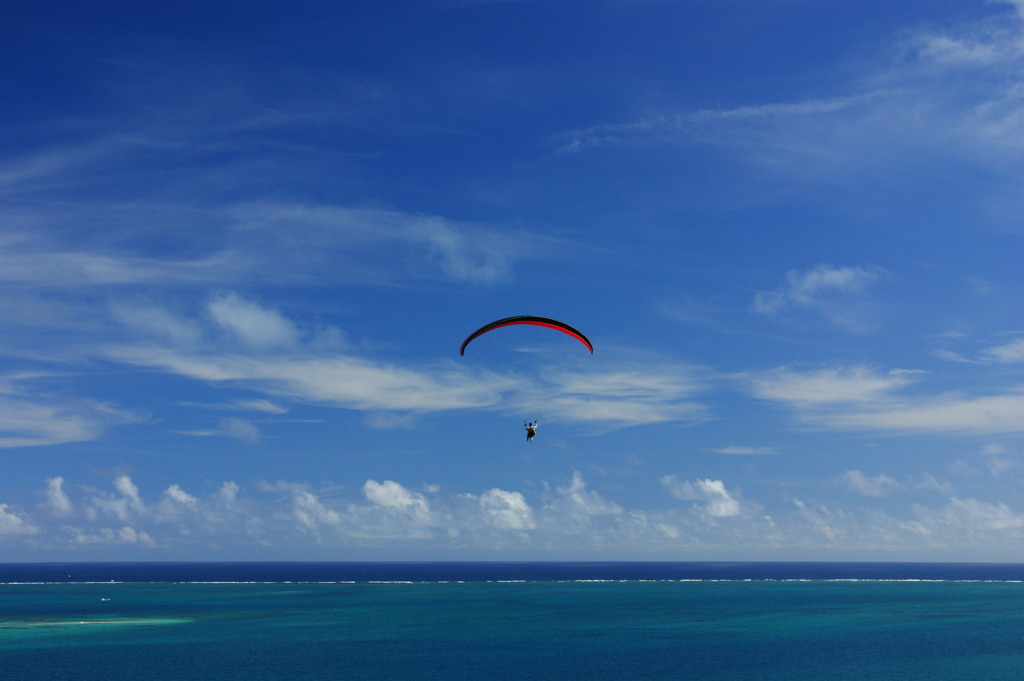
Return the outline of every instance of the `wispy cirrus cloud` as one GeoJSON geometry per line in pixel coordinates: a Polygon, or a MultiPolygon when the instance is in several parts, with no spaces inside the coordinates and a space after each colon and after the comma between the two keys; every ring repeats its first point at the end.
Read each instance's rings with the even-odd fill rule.
{"type": "Polygon", "coordinates": [[[794,309],[809,309],[821,314],[831,323],[849,330],[862,330],[868,325],[869,313],[863,306],[858,306],[854,302],[868,287],[883,276],[883,272],[877,268],[849,267],[835,267],[826,263],[803,272],[795,270],[787,272],[784,283],[774,291],[761,291],[754,296],[754,311],[760,314],[772,316],[794,309]]]}
{"type": "Polygon", "coordinates": [[[976,396],[943,396],[921,400],[917,404],[896,403],[888,405],[880,404],[872,411],[854,411],[813,417],[831,427],[854,430],[881,430],[909,432],[977,434],[1024,433],[1024,386],[1016,391],[998,395],[976,396]]]}
{"type": "MultiPolygon", "coordinates": [[[[948,349],[938,349],[932,352],[935,356],[948,361],[969,364],[1014,364],[1024,362],[1024,339],[1018,338],[1010,341],[993,344],[991,340],[986,343],[987,347],[976,344],[974,349],[967,351],[955,351],[948,349]]],[[[950,340],[963,340],[966,334],[954,334],[950,340]]]]}
{"type": "Polygon", "coordinates": [[[882,373],[865,366],[801,371],[785,368],[743,377],[749,390],[757,397],[783,405],[794,411],[803,422],[831,429],[931,433],[990,434],[1021,432],[1024,428],[1024,387],[998,394],[974,396],[950,394],[932,396],[900,392],[920,378],[920,373],[898,370],[882,373]]]}
{"type": "Polygon", "coordinates": [[[518,233],[496,226],[461,224],[439,216],[410,214],[392,210],[294,204],[248,203],[203,209],[156,205],[116,205],[90,205],[83,216],[73,209],[40,207],[21,233],[5,237],[6,247],[0,250],[0,282],[51,290],[73,286],[80,287],[236,285],[244,281],[259,282],[393,286],[420,281],[447,281],[489,286],[511,282],[517,262],[563,250],[566,245],[543,235],[518,233]],[[204,227],[179,230],[174,239],[176,247],[156,254],[137,240],[138,225],[163,224],[176,213],[182,222],[204,227]],[[105,236],[103,240],[79,240],[82,225],[95,222],[105,236]]]}
{"type": "Polygon", "coordinates": [[[902,489],[904,486],[889,476],[882,474],[875,476],[868,476],[858,470],[850,470],[840,476],[840,480],[852,490],[865,496],[874,497],[884,496],[892,491],[902,489]]]}
{"type": "Polygon", "coordinates": [[[212,428],[204,429],[180,431],[184,434],[200,437],[226,437],[236,439],[251,444],[259,444],[262,440],[262,435],[259,426],[245,419],[233,418],[219,419],[212,428]]]}
{"type": "Polygon", "coordinates": [[[1024,66],[1024,22],[1019,15],[994,3],[992,16],[945,28],[921,27],[894,34],[882,55],[864,55],[837,69],[839,83],[845,75],[845,89],[836,94],[791,100],[740,103],[732,107],[651,113],[635,120],[604,122],[563,132],[553,139],[560,152],[570,154],[700,146],[728,156],[762,172],[762,180],[785,177],[791,192],[794,180],[804,186],[825,184],[845,188],[861,182],[876,187],[909,174],[933,173],[936,165],[965,164],[993,176],[992,196],[1001,203],[1017,193],[1016,174],[1005,175],[1005,170],[1019,170],[1024,137],[1024,92],[1018,75],[1024,66]]]}
{"type": "Polygon", "coordinates": [[[1020,363],[1024,362],[1024,338],[1017,339],[1008,343],[990,347],[983,352],[983,358],[992,362],[1007,363],[1020,363]]]}
{"type": "Polygon", "coordinates": [[[37,375],[30,376],[17,375],[0,378],[0,448],[38,446],[94,440],[109,427],[139,421],[142,417],[114,404],[86,398],[79,398],[53,392],[45,388],[48,382],[54,380],[55,376],[37,375]]]}
{"type": "Polygon", "coordinates": [[[718,448],[714,448],[709,450],[720,454],[729,455],[762,455],[775,454],[775,447],[765,446],[756,447],[748,446],[740,446],[734,445],[718,448]]]}
{"type": "MultiPolygon", "coordinates": [[[[239,386],[266,396],[257,398],[318,404],[363,411],[425,413],[448,410],[497,408],[510,388],[523,400],[527,399],[556,420],[600,425],[608,429],[667,421],[696,423],[711,418],[708,408],[693,399],[707,388],[694,369],[657,362],[616,362],[611,370],[599,366],[568,370],[557,365],[525,375],[497,376],[495,367],[437,362],[416,366],[365,357],[344,341],[344,332],[331,328],[308,329],[294,323],[279,311],[233,293],[216,295],[194,315],[186,316],[154,304],[137,301],[116,305],[115,317],[144,336],[145,342],[106,345],[102,357],[123,364],[150,368],[206,382],[239,386]]],[[[219,426],[189,432],[206,435],[227,435],[256,441],[256,434],[236,420],[223,420],[219,426]]]]}
{"type": "Polygon", "coordinates": [[[830,368],[811,371],[802,371],[786,368],[746,376],[749,386],[755,395],[764,399],[779,401],[799,407],[814,407],[835,404],[868,404],[878,402],[885,399],[896,390],[912,383],[913,375],[899,370],[882,374],[868,367],[859,366],[850,368],[830,368]]]}
{"type": "Polygon", "coordinates": [[[604,425],[610,429],[632,425],[665,422],[699,423],[713,418],[711,409],[694,398],[708,389],[704,380],[691,368],[658,363],[652,366],[636,365],[631,367],[619,362],[614,370],[597,369],[575,373],[553,370],[547,373],[544,391],[548,395],[540,401],[546,414],[550,413],[553,418],[604,425]]]}

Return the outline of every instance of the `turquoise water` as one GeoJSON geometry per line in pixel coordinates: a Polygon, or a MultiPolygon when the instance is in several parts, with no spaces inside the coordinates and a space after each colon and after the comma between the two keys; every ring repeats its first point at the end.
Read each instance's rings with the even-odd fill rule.
{"type": "Polygon", "coordinates": [[[0,584],[0,677],[14,680],[109,679],[386,679],[405,680],[470,679],[897,679],[1019,681],[1024,677],[1024,583],[1007,581],[637,581],[566,581],[371,582],[343,583],[50,582],[0,584]]]}

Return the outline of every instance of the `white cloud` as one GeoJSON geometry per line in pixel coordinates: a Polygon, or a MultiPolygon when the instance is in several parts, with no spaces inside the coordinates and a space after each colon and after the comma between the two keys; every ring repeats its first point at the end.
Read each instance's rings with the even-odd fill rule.
{"type": "Polygon", "coordinates": [[[1020,338],[1005,344],[987,349],[983,354],[984,358],[990,361],[1005,363],[1019,363],[1024,362],[1024,338],[1020,338]]]}
{"type": "Polygon", "coordinates": [[[776,450],[772,447],[761,447],[739,446],[728,446],[709,450],[720,454],[733,455],[761,455],[774,454],[776,450]]]}
{"type": "Polygon", "coordinates": [[[127,475],[121,475],[116,478],[114,482],[115,487],[127,501],[131,508],[136,511],[140,511],[145,507],[139,495],[138,488],[127,475]]]}
{"type": "MultiPolygon", "coordinates": [[[[948,189],[959,204],[972,203],[970,210],[1014,231],[1019,225],[1019,163],[1024,141],[1024,93],[1019,76],[1024,64],[1020,17],[993,3],[990,15],[975,22],[924,28],[909,27],[892,34],[887,44],[872,41],[864,53],[830,64],[832,94],[771,101],[753,100],[718,109],[667,111],[624,122],[601,123],[557,135],[553,141],[563,153],[633,153],[637,150],[681,148],[686,155],[693,146],[725,159],[731,172],[717,182],[723,193],[707,192],[708,199],[734,206],[740,193],[746,202],[774,200],[780,192],[825,195],[832,206],[848,208],[863,220],[864,211],[884,204],[903,212],[909,180],[919,178],[941,187],[954,167],[989,179],[968,195],[948,189]]],[[[872,310],[856,310],[856,314],[836,316],[832,321],[857,329],[872,328],[872,310]]],[[[759,301],[765,309],[774,309],[778,303],[771,294],[759,301]]],[[[827,312],[840,313],[842,308],[832,307],[827,312]]],[[[920,211],[906,216],[918,220],[920,211]]]]}
{"type": "Polygon", "coordinates": [[[123,522],[139,517],[145,512],[145,505],[139,494],[138,488],[127,475],[121,475],[114,479],[114,486],[120,496],[111,495],[106,493],[97,493],[92,496],[91,501],[92,506],[107,515],[123,522]]]}
{"type": "Polygon", "coordinates": [[[294,324],[282,316],[278,311],[266,308],[251,301],[245,300],[235,293],[226,293],[215,297],[209,301],[207,309],[212,320],[227,333],[238,340],[246,347],[258,350],[293,349],[299,345],[301,334],[294,324]]]}
{"type": "Polygon", "coordinates": [[[788,306],[815,306],[821,304],[821,297],[834,292],[848,295],[862,292],[871,283],[877,280],[881,274],[876,270],[870,270],[858,267],[837,268],[827,264],[822,264],[806,272],[791,270],[785,275],[786,282],[774,292],[759,292],[755,299],[755,310],[765,314],[773,314],[788,306]]]}
{"type": "Polygon", "coordinates": [[[411,238],[427,246],[429,256],[440,265],[441,271],[453,280],[489,284],[507,281],[511,276],[511,254],[498,248],[489,247],[485,241],[482,245],[476,238],[458,230],[447,221],[437,218],[421,219],[411,224],[408,231],[411,238]]]}
{"type": "Polygon", "coordinates": [[[34,526],[31,522],[11,509],[9,505],[4,503],[0,503],[0,537],[6,536],[25,535],[33,535],[39,532],[38,528],[34,526]]]}
{"type": "Polygon", "coordinates": [[[263,438],[259,427],[249,421],[233,418],[220,420],[214,428],[185,431],[180,431],[184,434],[202,437],[227,437],[235,439],[251,444],[259,444],[263,438]]]}
{"type": "Polygon", "coordinates": [[[1004,535],[1007,540],[1012,536],[1024,537],[1024,512],[1016,512],[1003,502],[993,503],[985,502],[970,498],[962,499],[953,497],[946,506],[938,509],[931,509],[921,506],[915,507],[918,517],[932,532],[955,531],[985,533],[995,532],[1004,535]]]}
{"type": "Polygon", "coordinates": [[[892,478],[883,474],[872,477],[867,476],[858,470],[850,470],[841,475],[840,479],[852,490],[865,496],[878,497],[884,496],[894,490],[903,489],[902,485],[892,478]]]}
{"type": "Polygon", "coordinates": [[[571,514],[586,517],[613,515],[619,515],[624,512],[618,504],[606,500],[597,492],[588,490],[582,475],[579,471],[574,471],[571,482],[568,486],[560,486],[555,489],[564,501],[568,502],[567,508],[571,514]]]}
{"type": "Polygon", "coordinates": [[[108,427],[137,421],[139,417],[111,404],[83,398],[73,398],[57,394],[51,394],[44,389],[21,387],[29,381],[22,379],[0,378],[0,448],[52,445],[93,440],[99,437],[108,427]]]}
{"type": "Polygon", "coordinates": [[[673,475],[667,475],[662,478],[661,482],[675,498],[685,501],[699,501],[704,502],[704,511],[708,516],[717,518],[734,517],[741,514],[741,504],[726,488],[721,480],[699,479],[692,481],[680,481],[673,475]]]}
{"type": "Polygon", "coordinates": [[[253,411],[271,414],[280,415],[288,413],[288,408],[281,406],[268,399],[242,399],[220,404],[211,403],[181,402],[182,406],[187,406],[216,411],[253,411]]]}
{"type": "Polygon", "coordinates": [[[292,498],[292,511],[295,518],[303,529],[316,533],[324,526],[337,526],[343,521],[340,513],[321,500],[317,494],[305,489],[295,489],[292,498]]]}
{"type": "Polygon", "coordinates": [[[491,489],[480,496],[479,502],[481,510],[488,522],[500,529],[517,530],[531,530],[536,528],[532,510],[520,492],[513,492],[497,489],[491,489]]]}
{"type": "Polygon", "coordinates": [[[850,175],[866,168],[877,170],[886,161],[899,166],[918,155],[913,152],[942,143],[947,151],[983,155],[991,160],[1003,159],[1022,146],[1019,79],[1014,78],[1024,60],[1020,18],[999,13],[976,22],[935,30],[906,30],[894,36],[887,50],[875,52],[883,58],[850,80],[847,94],[824,98],[742,105],[729,109],[711,109],[653,116],[627,123],[598,125],[565,132],[557,138],[565,152],[581,152],[589,149],[657,145],[706,145],[735,151],[751,163],[813,179],[811,173],[828,176],[850,175]],[[1005,146],[1001,152],[994,147],[1000,142],[1005,146]]]}
{"type": "MultiPolygon", "coordinates": [[[[352,284],[393,287],[425,280],[443,280],[476,285],[489,285],[512,280],[515,264],[525,258],[546,258],[568,246],[547,235],[522,233],[501,225],[464,224],[438,216],[404,213],[400,211],[340,206],[253,202],[204,208],[146,204],[105,204],[100,200],[86,203],[63,202],[37,209],[19,225],[11,225],[0,247],[0,282],[28,285],[42,290],[75,289],[83,295],[96,294],[96,290],[144,285],[197,285],[216,287],[274,283],[329,285],[352,284]],[[133,252],[122,244],[139,240],[141,225],[155,232],[173,233],[186,256],[168,257],[139,246],[133,252]],[[105,239],[75,238],[76,234],[99,233],[102,229],[105,239]],[[121,248],[109,247],[124,235],[121,248]],[[175,223],[190,223],[186,229],[175,223]]],[[[137,304],[121,302],[113,306],[114,313],[153,330],[188,335],[188,329],[176,326],[173,319],[144,314],[137,304]]],[[[228,323],[253,321],[229,319],[228,323]]]]}
{"type": "Polygon", "coordinates": [[[806,120],[861,109],[880,95],[874,93],[829,99],[813,99],[796,102],[781,102],[742,106],[731,109],[707,109],[670,115],[654,116],[623,124],[602,124],[561,133],[556,139],[561,143],[560,152],[576,153],[595,148],[640,146],[651,144],[693,145],[704,144],[719,146],[742,143],[754,128],[764,129],[794,119],[806,120]]]}
{"type": "Polygon", "coordinates": [[[695,376],[693,370],[660,362],[657,367],[635,366],[631,368],[606,371],[600,369],[572,372],[553,370],[544,372],[545,384],[541,392],[548,397],[537,400],[542,403],[542,411],[557,420],[595,423],[610,429],[636,425],[673,421],[700,422],[711,418],[707,407],[689,398],[706,389],[702,381],[695,376]]]}
{"type": "Polygon", "coordinates": [[[824,316],[831,323],[850,330],[861,330],[868,325],[869,316],[866,308],[853,306],[851,299],[862,293],[882,276],[882,272],[876,268],[846,267],[839,268],[826,264],[821,264],[805,272],[792,270],[787,273],[783,284],[774,291],[756,293],[754,303],[754,311],[766,315],[775,315],[787,309],[804,308],[813,310],[824,316]]]}
{"type": "MultiPolygon", "coordinates": [[[[218,321],[217,328],[231,332],[218,338],[205,316],[191,322],[165,310],[154,312],[154,317],[196,333],[171,333],[162,339],[149,333],[150,342],[106,346],[103,358],[125,364],[147,367],[204,381],[229,384],[261,392],[271,397],[237,400],[224,405],[189,404],[210,409],[256,409],[272,413],[283,413],[274,398],[371,412],[366,422],[374,428],[410,427],[414,414],[457,409],[500,409],[507,398],[530,404],[553,419],[598,425],[607,430],[641,424],[677,421],[695,423],[712,418],[705,406],[689,398],[706,389],[697,368],[676,365],[659,358],[643,360],[623,359],[621,351],[605,349],[602,363],[586,362],[567,370],[565,362],[546,365],[539,356],[529,372],[496,373],[492,364],[440,362],[414,367],[362,358],[346,342],[324,347],[323,337],[344,335],[333,328],[311,332],[276,311],[232,293],[213,298],[209,305],[218,321]]],[[[259,439],[254,426],[227,419],[215,427],[183,431],[195,435],[225,435],[252,442],[259,439]]],[[[142,311],[122,317],[145,320],[150,312],[142,311]]]]}
{"type": "Polygon", "coordinates": [[[968,364],[983,364],[994,363],[1007,364],[1024,362],[1024,338],[986,348],[973,358],[960,353],[945,349],[933,351],[933,355],[949,361],[968,364]]]}
{"type": "Polygon", "coordinates": [[[860,366],[849,368],[833,368],[804,372],[783,368],[759,374],[750,374],[746,376],[754,394],[764,399],[780,401],[796,406],[809,407],[856,403],[873,403],[886,398],[894,391],[911,383],[910,374],[900,371],[892,371],[886,374],[880,374],[871,368],[860,366]]]}
{"type": "Polygon", "coordinates": [[[834,413],[815,417],[820,421],[832,427],[847,429],[872,429],[917,432],[977,434],[1011,433],[1024,431],[1024,391],[1001,395],[974,397],[947,396],[925,400],[916,405],[893,404],[890,408],[861,412],[834,413]]]}
{"type": "Polygon", "coordinates": [[[31,250],[19,252],[0,252],[0,281],[30,285],[43,289],[72,289],[91,286],[121,286],[133,284],[191,284],[226,280],[225,273],[235,271],[236,264],[214,257],[182,262],[135,256],[115,255],[69,250],[50,250],[43,244],[35,244],[31,250]]]}
{"type": "Polygon", "coordinates": [[[439,519],[434,514],[426,497],[422,494],[411,491],[400,484],[389,480],[379,483],[373,480],[367,480],[363,487],[363,492],[367,500],[379,507],[398,513],[407,518],[416,526],[429,526],[436,525],[439,519]]]}
{"type": "Polygon", "coordinates": [[[277,280],[282,278],[305,279],[315,272],[335,283],[340,277],[364,283],[389,285],[418,278],[442,278],[472,284],[490,284],[510,280],[515,260],[538,252],[519,245],[528,242],[552,246],[556,242],[541,235],[517,234],[484,225],[463,225],[438,216],[422,216],[380,209],[252,203],[237,206],[231,211],[238,221],[232,231],[239,254],[252,264],[251,268],[277,280]],[[274,265],[282,262],[290,264],[284,269],[274,265]]]}
{"type": "Polygon", "coordinates": [[[839,540],[848,533],[843,528],[847,524],[841,514],[838,514],[825,505],[810,503],[801,499],[793,499],[792,501],[804,523],[807,529],[819,534],[830,544],[839,540]]]}
{"type": "Polygon", "coordinates": [[[799,416],[808,422],[834,429],[977,434],[994,434],[1024,431],[1024,388],[999,395],[975,396],[944,395],[937,397],[907,397],[899,394],[898,390],[912,384],[911,377],[919,373],[902,370],[893,370],[884,375],[865,367],[800,372],[785,368],[763,373],[744,376],[753,394],[763,399],[780,402],[796,410],[799,416]]]}
{"type": "Polygon", "coordinates": [[[240,400],[224,407],[225,408],[256,411],[280,415],[288,412],[288,409],[265,399],[253,399],[251,400],[240,400]]]}
{"type": "Polygon", "coordinates": [[[54,514],[62,516],[70,514],[73,510],[73,506],[70,499],[63,488],[64,478],[60,476],[46,479],[47,485],[45,496],[48,507],[54,514]]]}
{"type": "Polygon", "coordinates": [[[188,319],[159,306],[137,302],[118,301],[110,304],[110,313],[114,320],[138,332],[164,343],[168,343],[178,346],[197,346],[203,341],[205,334],[203,329],[197,321],[188,319]]]}
{"type": "Polygon", "coordinates": [[[155,541],[145,530],[137,530],[130,526],[124,526],[119,529],[107,528],[102,528],[89,532],[79,530],[75,528],[68,528],[74,536],[74,542],[78,544],[118,544],[137,545],[150,547],[157,546],[155,541]]]}
{"type": "MultiPolygon", "coordinates": [[[[849,509],[836,499],[797,498],[765,515],[758,500],[744,499],[718,479],[682,480],[665,475],[659,483],[676,498],[692,504],[660,509],[626,507],[589,489],[578,471],[567,484],[545,489],[533,505],[525,492],[493,488],[478,496],[456,492],[445,497],[432,485],[431,500],[395,481],[366,481],[358,498],[328,498],[301,482],[262,483],[245,492],[234,482],[225,482],[208,496],[191,495],[175,483],[162,491],[156,501],[143,499],[134,483],[124,475],[115,480],[119,498],[135,508],[114,526],[106,525],[101,517],[73,513],[40,524],[0,503],[0,535],[6,542],[21,536],[53,547],[102,544],[146,547],[205,556],[211,547],[259,550],[262,555],[298,557],[363,547],[406,547],[411,540],[442,555],[447,551],[525,550],[527,555],[586,555],[598,548],[608,557],[647,557],[747,555],[821,556],[823,551],[841,551],[843,555],[895,556],[943,555],[953,559],[1007,559],[1024,536],[1024,512],[995,497],[984,500],[944,495],[945,502],[932,508],[911,500],[912,487],[887,504],[887,511],[870,507],[871,493],[894,489],[887,476],[844,475],[843,480],[869,494],[858,506],[849,509]]],[[[86,509],[90,500],[71,500],[72,509],[86,509]]],[[[931,485],[931,492],[947,490],[949,486],[931,485]]],[[[776,506],[786,498],[766,501],[776,506]]]]}
{"type": "MultiPolygon", "coordinates": [[[[228,350],[185,348],[153,344],[108,347],[106,357],[121,363],[149,367],[205,381],[242,386],[278,398],[372,412],[370,423],[376,427],[409,426],[408,414],[470,408],[485,409],[498,407],[510,382],[523,403],[528,401],[555,420],[599,424],[606,429],[669,421],[699,422],[711,418],[706,407],[688,398],[705,388],[692,369],[658,363],[657,369],[633,362],[631,366],[608,371],[583,366],[573,372],[553,366],[526,376],[511,376],[503,380],[478,365],[463,365],[447,362],[415,368],[364,359],[337,349],[325,353],[298,342],[303,332],[289,322],[282,337],[300,344],[288,347],[279,346],[268,352],[244,353],[228,350]]],[[[225,435],[255,442],[259,436],[253,425],[227,419],[214,428],[186,431],[195,435],[225,435]]],[[[260,308],[251,317],[266,320],[266,327],[277,328],[283,317],[260,308]]],[[[254,310],[251,304],[242,304],[243,309],[254,310]]],[[[254,328],[263,328],[263,324],[254,322],[254,328]]],[[[257,404],[271,405],[266,399],[257,404]]]]}
{"type": "Polygon", "coordinates": [[[200,503],[199,499],[187,493],[178,484],[172,484],[163,493],[165,499],[173,503],[194,511],[198,509],[200,503]]]}
{"type": "Polygon", "coordinates": [[[222,354],[195,355],[154,347],[121,347],[110,349],[109,356],[114,360],[129,364],[152,367],[204,381],[234,383],[280,397],[359,410],[394,410],[431,411],[485,406],[497,402],[497,394],[493,387],[475,383],[472,376],[461,368],[447,364],[434,371],[401,368],[396,365],[341,355],[290,355],[252,356],[226,353],[222,354]]]}

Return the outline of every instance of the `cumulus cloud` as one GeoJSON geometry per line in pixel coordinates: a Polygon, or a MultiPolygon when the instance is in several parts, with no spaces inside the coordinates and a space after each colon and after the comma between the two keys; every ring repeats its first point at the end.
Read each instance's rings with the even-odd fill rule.
{"type": "Polygon", "coordinates": [[[39,529],[35,526],[25,517],[11,509],[9,505],[4,503],[0,503],[0,536],[33,535],[39,532],[39,529]]]}
{"type": "Polygon", "coordinates": [[[93,495],[90,501],[92,507],[106,515],[123,522],[142,515],[145,511],[145,505],[139,493],[138,488],[127,475],[121,475],[114,479],[114,486],[119,495],[113,495],[108,493],[98,492],[93,495]]]}
{"type": "Polygon", "coordinates": [[[342,522],[342,515],[326,503],[314,492],[304,489],[295,489],[292,498],[292,511],[301,528],[316,534],[322,526],[336,526],[342,522]]]}
{"type": "Polygon", "coordinates": [[[663,476],[659,485],[687,505],[660,509],[630,507],[590,489],[578,471],[564,484],[545,487],[532,498],[524,491],[493,488],[478,495],[455,492],[447,496],[431,486],[429,498],[396,481],[368,481],[348,495],[339,488],[319,491],[302,482],[261,483],[247,489],[227,481],[206,495],[192,494],[173,483],[153,499],[145,499],[132,479],[119,475],[108,501],[123,501],[122,511],[87,513],[94,500],[84,485],[68,486],[71,512],[47,523],[45,514],[37,520],[0,503],[0,542],[25,541],[67,548],[105,544],[205,555],[211,547],[233,546],[246,552],[255,549],[279,556],[325,555],[320,552],[363,547],[407,547],[411,541],[438,551],[519,549],[568,556],[600,549],[608,556],[716,556],[744,549],[766,555],[820,555],[827,550],[898,556],[939,550],[952,559],[1006,559],[1024,537],[1024,511],[996,497],[983,500],[949,493],[949,485],[924,480],[932,491],[942,494],[942,503],[932,506],[912,502],[908,493],[887,502],[886,510],[866,505],[875,495],[897,489],[891,478],[849,471],[840,478],[868,498],[852,508],[835,498],[747,499],[718,479],[663,476]],[[763,513],[763,500],[776,507],[770,516],[763,513]]]}
{"type": "Polygon", "coordinates": [[[846,528],[850,526],[842,511],[835,511],[824,504],[811,502],[797,498],[792,500],[805,527],[824,538],[829,543],[836,542],[849,533],[846,528]]]}
{"type": "Polygon", "coordinates": [[[1024,527],[1024,512],[1015,511],[1003,502],[994,503],[981,501],[971,498],[964,499],[952,497],[946,506],[936,509],[932,509],[919,505],[915,509],[918,519],[933,533],[956,531],[966,531],[984,533],[995,531],[1010,536],[1022,536],[1024,527]]]}
{"type": "Polygon", "coordinates": [[[118,529],[110,528],[100,528],[94,531],[82,531],[76,528],[69,528],[74,538],[73,541],[78,544],[120,544],[135,545],[151,547],[156,546],[154,539],[145,531],[136,529],[127,525],[118,529]]]}
{"type": "Polygon", "coordinates": [[[406,528],[411,528],[418,533],[423,528],[437,525],[440,520],[433,511],[428,500],[423,494],[412,491],[396,482],[389,480],[379,483],[373,480],[367,480],[363,487],[364,496],[377,508],[384,509],[392,516],[398,516],[402,519],[400,523],[406,528]]]}
{"type": "Polygon", "coordinates": [[[60,476],[46,479],[47,487],[45,493],[45,497],[47,505],[52,512],[57,515],[69,515],[73,510],[73,506],[70,499],[63,488],[64,478],[60,476]]]}
{"type": "Polygon", "coordinates": [[[165,500],[193,511],[197,510],[200,503],[199,499],[187,493],[178,484],[172,484],[163,493],[165,500]]]}
{"type": "Polygon", "coordinates": [[[497,489],[491,489],[480,496],[479,501],[480,509],[489,522],[497,528],[512,530],[531,530],[536,528],[532,510],[520,492],[513,492],[497,489]]]}
{"type": "Polygon", "coordinates": [[[601,495],[594,491],[588,490],[582,475],[579,471],[574,471],[571,481],[568,486],[560,486],[555,489],[563,501],[568,502],[567,508],[572,514],[586,517],[608,515],[618,515],[623,512],[622,508],[616,503],[605,500],[601,495]]]}
{"type": "Polygon", "coordinates": [[[662,478],[662,483],[675,498],[685,501],[697,501],[704,502],[703,510],[709,517],[722,518],[738,516],[741,512],[741,503],[727,489],[721,480],[699,479],[692,481],[680,481],[673,475],[669,475],[662,478]]]}

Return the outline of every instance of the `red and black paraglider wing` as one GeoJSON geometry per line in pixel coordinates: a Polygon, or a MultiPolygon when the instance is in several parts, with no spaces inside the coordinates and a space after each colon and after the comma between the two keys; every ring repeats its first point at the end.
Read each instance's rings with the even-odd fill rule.
{"type": "Polygon", "coordinates": [[[536,316],[515,316],[498,320],[485,325],[475,331],[466,338],[459,349],[460,356],[464,355],[467,346],[476,338],[495,329],[513,325],[532,325],[550,328],[570,335],[585,345],[592,355],[594,351],[592,344],[585,335],[573,327],[563,322],[551,318],[536,316]]]}

